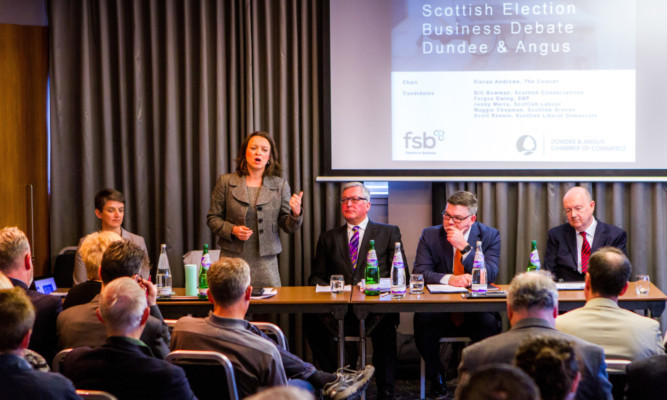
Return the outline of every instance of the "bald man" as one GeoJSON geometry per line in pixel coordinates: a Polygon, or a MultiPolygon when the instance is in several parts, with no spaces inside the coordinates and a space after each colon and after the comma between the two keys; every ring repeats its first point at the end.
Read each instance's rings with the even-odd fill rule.
{"type": "Polygon", "coordinates": [[[558,281],[584,281],[587,268],[588,257],[599,248],[607,246],[616,247],[627,255],[626,243],[628,234],[622,229],[595,219],[593,215],[595,208],[595,203],[592,199],[591,195],[585,188],[576,186],[567,191],[563,199],[563,207],[568,222],[553,228],[549,231],[544,265],[545,269],[550,270],[558,281]]]}

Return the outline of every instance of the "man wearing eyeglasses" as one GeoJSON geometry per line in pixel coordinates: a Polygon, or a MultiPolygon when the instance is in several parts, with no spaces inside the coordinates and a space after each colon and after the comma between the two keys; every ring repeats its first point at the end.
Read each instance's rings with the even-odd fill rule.
{"type": "Polygon", "coordinates": [[[544,264],[544,268],[551,271],[557,281],[584,281],[590,255],[600,248],[607,246],[616,247],[626,254],[627,233],[622,229],[598,220],[593,216],[595,205],[588,190],[582,187],[572,187],[565,195],[563,199],[563,205],[568,222],[549,230],[544,264]]]}
{"type": "MultiPolygon", "coordinates": [[[[494,282],[497,276],[501,245],[500,236],[498,231],[477,221],[477,200],[474,194],[464,191],[460,191],[451,195],[447,200],[447,205],[443,213],[443,223],[423,230],[417,249],[414,267],[414,272],[424,274],[425,284],[447,284],[460,287],[469,287],[472,282],[472,269],[476,248],[476,242],[481,241],[486,264],[488,283],[494,282]]],[[[445,383],[445,369],[440,360],[439,339],[444,336],[468,336],[475,342],[500,332],[500,316],[496,313],[415,313],[414,320],[415,339],[417,347],[425,362],[427,376],[431,382],[430,391],[431,396],[439,397],[447,394],[445,383]]]]}
{"type": "MultiPolygon", "coordinates": [[[[378,223],[370,221],[367,214],[371,207],[370,194],[367,188],[360,182],[350,182],[342,185],[340,202],[342,215],[347,223],[321,234],[317,245],[315,257],[311,266],[310,285],[328,285],[332,274],[343,274],[346,284],[356,285],[363,279],[370,240],[374,240],[377,254],[380,277],[389,277],[396,242],[401,242],[401,234],[397,226],[378,223]]],[[[378,399],[388,399],[393,397],[397,365],[396,328],[399,322],[399,313],[371,314],[366,318],[366,326],[373,343],[373,364],[376,370],[375,376],[377,385],[378,399]]],[[[336,354],[333,339],[336,328],[336,322],[331,315],[304,315],[306,334],[314,356],[321,368],[326,371],[334,371],[336,367],[336,354]]],[[[346,335],[358,336],[358,322],[351,311],[345,318],[346,335]]],[[[357,345],[355,344],[349,348],[345,359],[346,363],[354,363],[357,358],[355,353],[357,345]]],[[[403,252],[404,263],[408,277],[408,264],[403,252]]]]}

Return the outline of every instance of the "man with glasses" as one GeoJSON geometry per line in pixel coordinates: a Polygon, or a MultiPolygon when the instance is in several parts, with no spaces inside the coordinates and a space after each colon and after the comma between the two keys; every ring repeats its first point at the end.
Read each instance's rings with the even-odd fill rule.
{"type": "MultiPolygon", "coordinates": [[[[481,241],[486,264],[488,283],[494,282],[497,276],[501,245],[499,231],[477,221],[477,200],[474,194],[460,190],[449,197],[443,215],[443,223],[423,230],[417,249],[414,267],[414,272],[424,274],[425,284],[447,284],[460,287],[469,287],[472,282],[472,269],[476,248],[476,242],[481,241]]],[[[475,342],[500,332],[500,316],[496,313],[432,313],[415,313],[414,320],[415,341],[418,349],[425,362],[427,375],[431,383],[430,391],[432,396],[443,396],[447,394],[444,377],[445,369],[440,361],[439,338],[446,336],[468,336],[475,342]]]]}
{"type": "MultiPolygon", "coordinates": [[[[310,285],[328,285],[332,274],[343,274],[346,284],[356,285],[363,279],[370,240],[374,240],[377,254],[380,277],[389,277],[396,242],[402,242],[399,227],[370,221],[367,214],[371,207],[370,194],[367,188],[360,182],[350,182],[342,185],[341,211],[346,223],[321,234],[317,246],[315,257],[311,266],[310,285]]],[[[373,343],[373,363],[376,369],[376,380],[379,400],[393,397],[397,365],[396,328],[399,322],[399,313],[390,314],[370,314],[366,320],[366,326],[373,343]]],[[[304,315],[306,335],[316,360],[324,371],[334,371],[336,367],[336,353],[333,339],[337,324],[330,314],[318,314],[316,315],[304,315]]],[[[346,335],[358,335],[358,322],[351,312],[345,318],[346,335]]],[[[356,344],[347,349],[345,363],[356,363],[356,344]]],[[[403,258],[407,274],[408,265],[403,252],[403,258]]]]}
{"type": "Polygon", "coordinates": [[[549,230],[544,264],[544,268],[552,272],[557,281],[584,281],[590,255],[598,249],[607,246],[616,247],[627,255],[626,245],[627,235],[624,229],[596,220],[593,214],[596,205],[587,189],[581,187],[572,187],[565,195],[563,199],[563,205],[568,222],[549,230]]]}

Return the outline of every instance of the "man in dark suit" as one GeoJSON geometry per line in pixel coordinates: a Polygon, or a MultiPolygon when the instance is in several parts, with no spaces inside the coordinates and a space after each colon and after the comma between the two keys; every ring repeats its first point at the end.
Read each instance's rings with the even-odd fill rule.
{"type": "Polygon", "coordinates": [[[627,235],[624,230],[613,225],[607,224],[595,219],[593,213],[596,205],[587,189],[580,187],[573,187],[565,195],[563,199],[563,205],[568,222],[549,230],[546,251],[546,255],[544,259],[544,268],[551,271],[557,281],[584,281],[587,268],[588,258],[591,254],[601,247],[610,246],[618,248],[627,255],[626,243],[627,235]]]}
{"type": "Polygon", "coordinates": [[[108,337],[102,345],[96,348],[82,347],[74,349],[65,358],[62,363],[61,373],[71,379],[77,389],[102,390],[108,392],[119,398],[166,399],[190,399],[194,397],[184,372],[181,368],[160,359],[154,358],[148,346],[139,339],[150,314],[144,290],[130,277],[121,277],[106,285],[101,293],[97,316],[103,321],[108,337]]]}
{"type": "MultiPolygon", "coordinates": [[[[141,335],[141,340],[149,346],[154,356],[163,359],[169,352],[170,335],[168,328],[156,303],[157,293],[155,285],[139,276],[140,270],[148,263],[148,259],[143,249],[139,246],[128,241],[117,241],[110,244],[103,255],[100,270],[103,287],[119,277],[133,277],[144,287],[150,311],[150,315],[141,335]]],[[[71,307],[63,311],[57,319],[58,337],[60,349],[76,347],[101,345],[106,340],[106,330],[97,317],[96,312],[100,302],[99,294],[88,303],[71,307]]]]}
{"type": "MultiPolygon", "coordinates": [[[[414,273],[423,273],[425,284],[447,284],[460,287],[470,287],[472,280],[472,268],[476,250],[476,242],[481,240],[486,266],[488,283],[494,282],[497,276],[501,245],[499,231],[476,221],[477,200],[474,194],[460,190],[449,197],[443,215],[443,224],[424,229],[418,245],[414,268],[414,273]]],[[[415,342],[425,362],[427,375],[431,383],[431,396],[442,396],[447,393],[444,376],[445,368],[440,362],[439,339],[444,336],[468,336],[475,342],[500,332],[500,316],[496,313],[415,313],[414,320],[415,342]]]]}
{"type": "MultiPolygon", "coordinates": [[[[341,212],[347,223],[341,226],[322,233],[318,241],[315,257],[311,266],[310,285],[328,285],[332,274],[342,274],[345,278],[345,284],[355,285],[363,280],[370,240],[374,240],[377,254],[380,277],[389,277],[396,243],[402,242],[399,227],[369,221],[367,214],[371,207],[370,194],[367,188],[360,182],[348,182],[341,187],[341,212]]],[[[394,389],[397,365],[396,328],[399,322],[399,316],[396,312],[389,314],[370,314],[365,322],[373,343],[373,363],[376,369],[376,380],[379,399],[392,398],[394,389]]],[[[336,355],[333,339],[337,324],[331,315],[311,315],[306,317],[306,334],[315,358],[324,371],[333,371],[336,367],[336,355]]],[[[358,322],[351,312],[345,317],[345,327],[350,335],[358,335],[358,322]]],[[[347,363],[356,362],[356,353],[353,347],[346,358],[347,363]]],[[[403,252],[403,259],[407,276],[408,265],[403,252]]]]}
{"type": "Polygon", "coordinates": [[[581,359],[581,379],[576,394],[576,400],[611,399],[611,385],[608,380],[603,348],[573,336],[555,330],[555,319],[558,314],[558,293],[555,284],[549,275],[544,273],[528,272],[516,276],[511,282],[507,299],[507,314],[512,328],[508,331],[491,337],[467,347],[463,351],[459,371],[460,379],[466,380],[467,376],[483,366],[494,363],[512,364],[519,345],[526,339],[533,336],[554,337],[572,342],[581,359]]]}
{"type": "Polygon", "coordinates": [[[21,287],[27,294],[34,307],[36,316],[28,348],[40,354],[50,363],[56,353],[57,344],[56,327],[56,320],[62,309],[62,302],[60,298],[54,296],[42,294],[34,290],[29,289],[33,279],[34,272],[30,247],[28,240],[24,233],[16,227],[7,227],[0,230],[0,269],[11,281],[15,287],[21,287]]]}

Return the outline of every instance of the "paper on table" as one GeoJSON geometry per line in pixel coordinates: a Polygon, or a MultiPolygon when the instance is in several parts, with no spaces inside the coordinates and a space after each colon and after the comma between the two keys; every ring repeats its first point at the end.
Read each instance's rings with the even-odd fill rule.
{"type": "Polygon", "coordinates": [[[270,288],[266,287],[268,288],[264,288],[263,294],[260,296],[251,296],[251,299],[255,299],[256,300],[269,298],[276,295],[277,294],[277,290],[274,288],[270,288]]]}
{"type": "Polygon", "coordinates": [[[558,290],[583,290],[585,285],[585,282],[557,282],[556,286],[558,290]]]}
{"type": "MultiPolygon", "coordinates": [[[[329,293],[331,292],[331,288],[329,285],[325,286],[321,285],[317,285],[316,288],[316,293],[329,293]]],[[[351,285],[345,285],[343,290],[347,292],[352,290],[351,285]]]]}
{"type": "Polygon", "coordinates": [[[442,284],[429,284],[427,285],[429,292],[436,294],[439,293],[466,293],[469,291],[465,288],[448,285],[442,284]]]}

